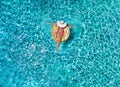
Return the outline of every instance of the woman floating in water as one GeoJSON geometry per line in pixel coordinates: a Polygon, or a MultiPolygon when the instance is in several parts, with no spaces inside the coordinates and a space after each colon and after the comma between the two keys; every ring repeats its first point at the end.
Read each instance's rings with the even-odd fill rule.
{"type": "Polygon", "coordinates": [[[58,31],[56,32],[57,38],[56,53],[58,50],[59,45],[60,47],[60,43],[62,42],[63,35],[64,37],[66,27],[68,27],[67,23],[66,23],[63,21],[57,21],[57,23],[56,23],[58,27],[58,31]]]}
{"type": "MultiPolygon", "coordinates": [[[[54,39],[57,43],[56,48],[56,52],[58,52],[58,49],[60,45],[60,43],[65,41],[69,38],[70,34],[70,31],[69,26],[71,26],[63,21],[57,21],[57,23],[54,23],[52,30],[52,35],[54,39]]],[[[70,25],[74,28],[76,27],[74,26],[70,25]]],[[[49,24],[51,24],[50,22],[49,24]]]]}

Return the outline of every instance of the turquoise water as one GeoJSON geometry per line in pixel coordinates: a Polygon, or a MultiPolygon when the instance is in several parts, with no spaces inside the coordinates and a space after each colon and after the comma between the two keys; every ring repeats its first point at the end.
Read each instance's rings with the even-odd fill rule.
{"type": "Polygon", "coordinates": [[[120,87],[120,0],[1,0],[0,3],[0,87],[120,87]],[[56,43],[51,36],[51,31],[52,25],[45,24],[48,22],[55,22],[58,20],[63,20],[70,24],[76,26],[76,29],[71,28],[71,35],[68,41],[62,43],[59,49],[59,53],[57,55],[55,51],[56,47],[56,43]]]}

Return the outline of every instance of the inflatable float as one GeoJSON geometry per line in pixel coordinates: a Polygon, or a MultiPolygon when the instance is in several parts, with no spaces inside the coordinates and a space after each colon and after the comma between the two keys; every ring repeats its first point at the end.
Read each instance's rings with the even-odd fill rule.
{"type": "MultiPolygon", "coordinates": [[[[53,39],[57,42],[58,40],[57,39],[57,35],[58,27],[56,23],[55,23],[52,28],[52,35],[53,39]]],[[[64,30],[64,35],[62,39],[62,42],[66,41],[69,37],[70,35],[70,31],[69,27],[66,27],[64,30]]]]}

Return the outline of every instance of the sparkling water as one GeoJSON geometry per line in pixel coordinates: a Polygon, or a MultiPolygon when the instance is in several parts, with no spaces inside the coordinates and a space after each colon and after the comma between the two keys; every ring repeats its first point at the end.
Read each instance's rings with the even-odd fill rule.
{"type": "Polygon", "coordinates": [[[0,87],[120,87],[120,0],[1,0],[0,3],[0,87]],[[63,20],[67,23],[76,26],[76,28],[70,28],[71,32],[70,38],[65,42],[61,43],[58,53],[55,52],[56,46],[56,42],[52,39],[51,31],[52,25],[45,23],[48,22],[54,23],[58,20],[63,20]]]}

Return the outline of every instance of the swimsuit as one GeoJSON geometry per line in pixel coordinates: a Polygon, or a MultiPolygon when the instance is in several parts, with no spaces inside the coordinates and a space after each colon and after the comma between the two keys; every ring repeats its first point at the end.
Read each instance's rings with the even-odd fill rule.
{"type": "Polygon", "coordinates": [[[64,33],[64,28],[60,28],[58,32],[58,36],[61,37],[63,37],[64,33]]]}

